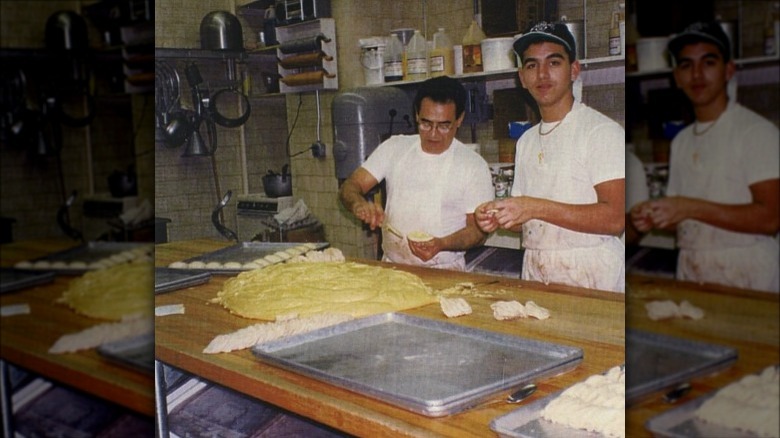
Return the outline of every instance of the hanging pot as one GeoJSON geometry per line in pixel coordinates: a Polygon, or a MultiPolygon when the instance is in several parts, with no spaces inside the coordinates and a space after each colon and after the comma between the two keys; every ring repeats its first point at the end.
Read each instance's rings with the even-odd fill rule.
{"type": "Polygon", "coordinates": [[[266,196],[273,198],[292,195],[292,177],[289,173],[289,165],[285,165],[282,170],[282,174],[277,174],[274,172],[269,170],[268,174],[263,177],[263,185],[266,196]]]}

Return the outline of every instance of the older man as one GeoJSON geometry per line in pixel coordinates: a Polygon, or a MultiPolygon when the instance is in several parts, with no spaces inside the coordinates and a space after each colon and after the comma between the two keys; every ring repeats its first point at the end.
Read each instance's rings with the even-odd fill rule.
{"type": "Polygon", "coordinates": [[[465,270],[465,250],[484,243],[486,236],[475,224],[473,210],[481,203],[493,198],[494,194],[489,167],[483,158],[455,138],[456,133],[463,120],[465,112],[466,91],[458,81],[445,76],[427,80],[420,84],[414,102],[414,106],[419,135],[394,136],[379,145],[364,163],[343,184],[340,190],[340,199],[345,208],[373,229],[382,226],[384,261],[458,270],[465,270]],[[387,194],[386,211],[378,204],[366,201],[364,195],[382,180],[386,180],[387,194]]]}

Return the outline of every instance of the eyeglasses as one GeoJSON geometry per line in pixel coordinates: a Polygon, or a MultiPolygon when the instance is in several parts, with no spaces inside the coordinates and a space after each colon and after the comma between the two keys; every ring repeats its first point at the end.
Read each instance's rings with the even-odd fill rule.
{"type": "Polygon", "coordinates": [[[417,121],[420,132],[429,132],[435,127],[437,131],[441,134],[448,134],[452,128],[452,122],[433,122],[426,120],[419,120],[417,121]]]}

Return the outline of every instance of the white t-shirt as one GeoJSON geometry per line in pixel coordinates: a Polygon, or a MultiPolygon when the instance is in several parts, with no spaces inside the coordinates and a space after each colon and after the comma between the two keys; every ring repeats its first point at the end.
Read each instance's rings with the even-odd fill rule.
{"type": "MultiPolygon", "coordinates": [[[[714,122],[696,127],[700,134],[695,136],[694,123],[682,130],[674,139],[671,146],[669,180],[667,190],[667,196],[683,196],[725,204],[749,204],[752,200],[749,185],[780,177],[780,132],[776,126],[759,115],[731,100],[723,114],[714,122]]],[[[677,225],[677,244],[680,248],[677,277],[682,280],[723,284],[742,288],[775,291],[780,290],[778,268],[778,243],[775,237],[765,235],[735,232],[723,229],[698,221],[688,219],[677,225]]]]}
{"type": "MultiPolygon", "coordinates": [[[[418,135],[398,135],[390,138],[378,146],[362,166],[378,181],[386,180],[387,198],[386,221],[403,234],[415,231],[424,231],[436,237],[444,237],[466,227],[466,215],[473,213],[477,206],[494,198],[494,191],[489,167],[482,157],[455,139],[447,150],[440,154],[431,154],[424,152],[418,135]]],[[[390,260],[430,266],[448,264],[457,259],[462,261],[464,252],[448,252],[444,251],[425,264],[415,257],[411,260],[390,260]]],[[[385,233],[383,243],[386,254],[393,254],[392,249],[387,247],[392,237],[385,233]]]]}
{"type": "MultiPolygon", "coordinates": [[[[608,181],[625,178],[625,136],[623,128],[613,120],[579,102],[575,102],[571,110],[557,126],[557,122],[534,127],[524,133],[517,143],[516,168],[512,196],[531,196],[571,204],[592,204],[598,201],[595,185],[608,181]],[[540,129],[547,134],[540,136],[540,129]]],[[[624,245],[617,236],[584,233],[570,230],[544,221],[534,219],[524,223],[522,239],[526,251],[523,266],[523,278],[548,283],[562,283],[582,287],[619,291],[624,291],[624,245]]]]}
{"type": "Polygon", "coordinates": [[[644,167],[640,159],[634,153],[628,152],[626,155],[626,212],[630,211],[632,207],[640,203],[649,199],[649,193],[646,174],[644,167]]]}

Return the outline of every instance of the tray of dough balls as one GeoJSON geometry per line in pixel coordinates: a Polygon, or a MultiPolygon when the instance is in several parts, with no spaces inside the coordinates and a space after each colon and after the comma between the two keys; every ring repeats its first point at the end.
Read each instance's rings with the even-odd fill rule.
{"type": "Polygon", "coordinates": [[[704,395],[650,418],[644,426],[657,437],[682,438],[717,437],[730,438],[779,436],[780,430],[780,365],[773,365],[758,371],[754,374],[749,374],[711,393],[704,395]]]}
{"type": "Polygon", "coordinates": [[[578,438],[625,437],[625,365],[613,367],[603,373],[594,375],[563,390],[555,392],[512,411],[491,421],[490,428],[502,437],[523,438],[544,438],[563,437],[578,438]]]}
{"type": "Polygon", "coordinates": [[[92,241],[82,245],[59,252],[51,254],[32,260],[19,262],[14,267],[18,269],[44,271],[51,271],[59,274],[78,275],[94,270],[110,267],[118,264],[131,262],[135,260],[149,259],[153,257],[153,244],[130,242],[112,242],[92,241]]]}
{"type": "Polygon", "coordinates": [[[284,242],[242,242],[235,245],[184,260],[171,263],[167,268],[176,269],[184,269],[209,272],[213,274],[231,275],[244,271],[263,268],[274,264],[283,263],[297,258],[306,257],[311,253],[320,251],[330,245],[326,242],[288,243],[284,242]]]}

